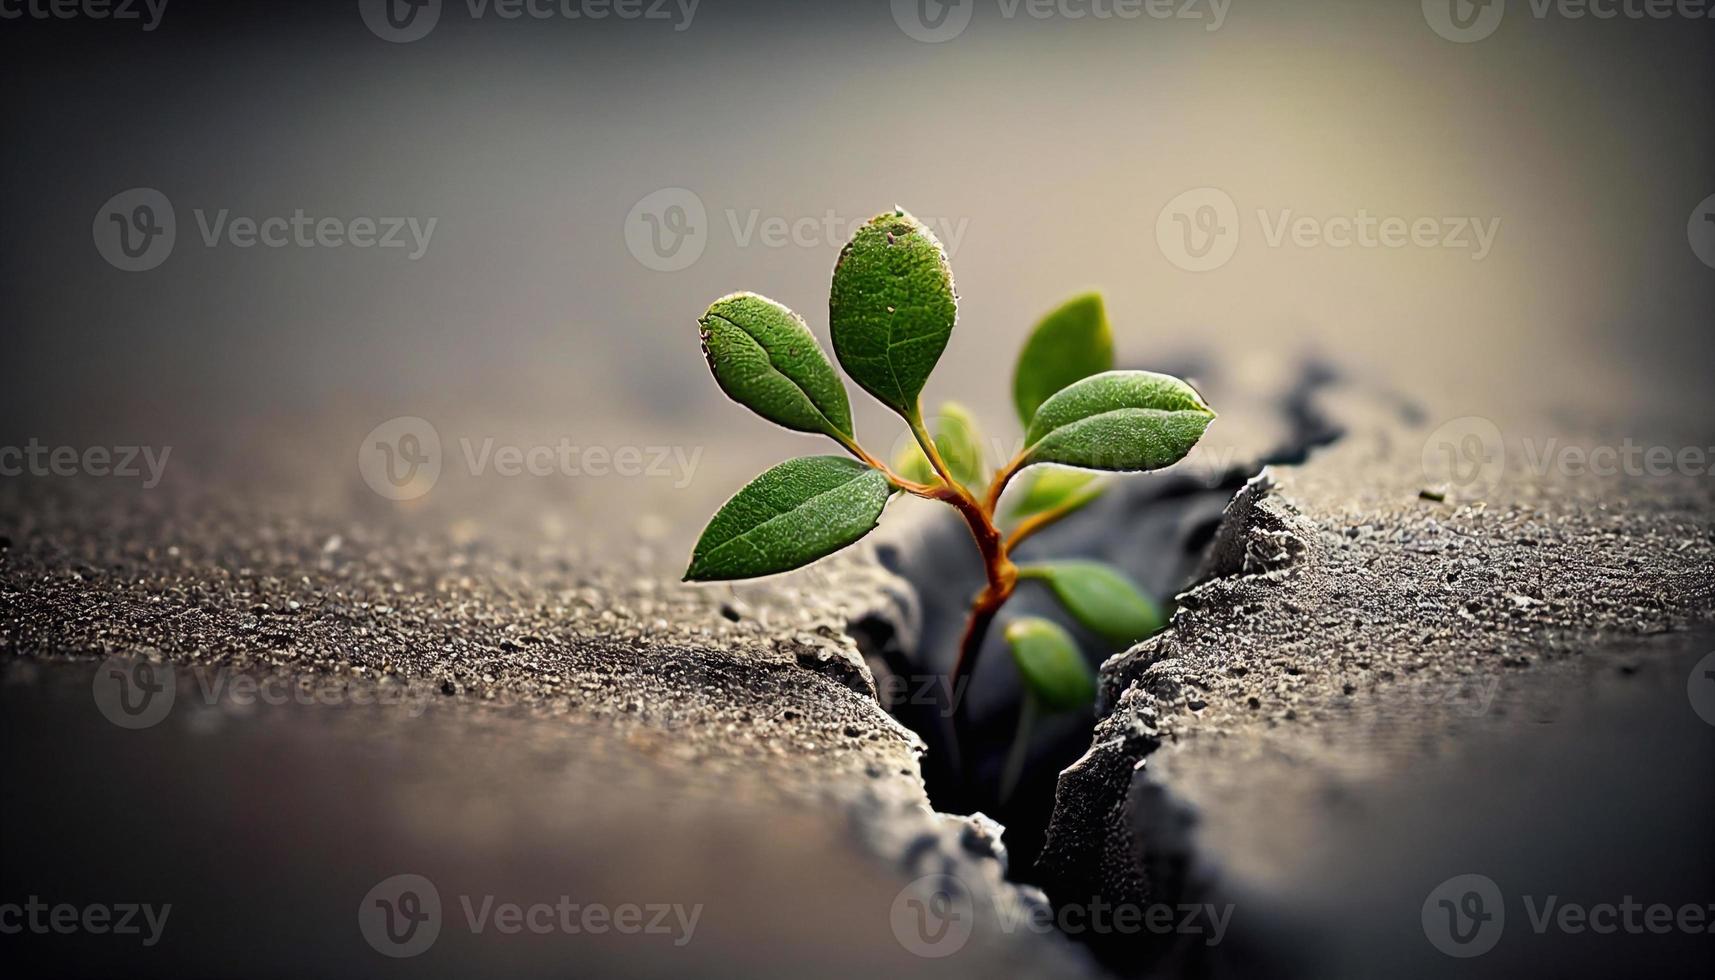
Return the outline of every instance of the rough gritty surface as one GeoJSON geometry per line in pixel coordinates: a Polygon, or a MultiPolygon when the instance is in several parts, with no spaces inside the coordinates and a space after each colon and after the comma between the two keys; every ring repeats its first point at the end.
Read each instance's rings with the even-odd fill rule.
{"type": "MultiPolygon", "coordinates": [[[[341,850],[345,835],[312,819],[327,792],[344,801],[351,826],[382,839],[377,855],[399,852],[387,828],[425,823],[420,851],[514,867],[523,853],[539,853],[541,866],[600,867],[600,880],[704,881],[724,867],[710,912],[728,924],[700,945],[701,953],[749,974],[793,974],[804,950],[757,942],[775,929],[801,930],[807,943],[858,970],[914,971],[934,964],[907,954],[889,929],[890,904],[904,884],[923,874],[955,872],[984,910],[960,967],[975,971],[1002,961],[1026,972],[1080,972],[1082,957],[1059,937],[998,929],[995,919],[1034,900],[1004,882],[996,850],[928,807],[916,759],[922,743],[881,709],[871,677],[842,626],[864,603],[878,601],[892,578],[860,554],[789,578],[737,590],[668,584],[625,555],[590,561],[564,543],[507,536],[474,519],[329,516],[289,499],[236,492],[137,495],[91,483],[9,484],[0,511],[0,648],[13,666],[6,691],[33,708],[10,710],[17,744],[95,721],[85,672],[63,698],[60,661],[123,654],[174,664],[184,702],[198,701],[198,685],[235,672],[376,684],[427,695],[396,708],[248,708],[211,698],[136,736],[158,747],[146,759],[179,761],[153,777],[172,787],[122,801],[145,814],[214,793],[228,766],[287,761],[261,797],[278,796],[305,838],[276,841],[276,850],[341,850]],[[484,799],[519,834],[470,838],[457,800],[484,799]],[[254,749],[249,759],[209,762],[212,736],[254,749]],[[316,760],[347,755],[354,764],[328,777],[316,760]],[[763,900],[730,894],[769,881],[778,889],[763,900]],[[360,765],[380,748],[398,765],[360,765]],[[839,940],[838,923],[864,941],[839,940]]],[[[101,782],[29,765],[13,767],[15,791],[107,810],[101,782]]],[[[184,888],[236,901],[243,888],[212,889],[193,872],[184,888]]],[[[210,830],[211,813],[193,809],[173,833],[210,830]]],[[[49,838],[31,849],[83,854],[88,845],[49,838]]],[[[293,890],[341,892],[309,870],[293,890]]],[[[502,871],[487,891],[527,879],[502,871]]],[[[116,731],[96,722],[92,741],[116,731]]]]}
{"type": "Polygon", "coordinates": [[[1099,894],[1111,901],[1171,900],[1208,884],[1197,876],[1217,865],[1231,887],[1290,886],[1277,880],[1333,804],[1369,780],[1403,772],[1453,747],[1476,726],[1474,705],[1528,701],[1580,669],[1593,645],[1707,622],[1715,602],[1715,485],[1708,477],[1598,478],[1509,473],[1509,479],[1472,493],[1426,485],[1420,456],[1427,430],[1401,426],[1348,391],[1328,405],[1348,434],[1301,465],[1273,466],[1235,499],[1209,553],[1199,585],[1184,593],[1168,630],[1103,664],[1101,717],[1088,753],[1062,774],[1042,867],[1056,902],[1099,894]]]}

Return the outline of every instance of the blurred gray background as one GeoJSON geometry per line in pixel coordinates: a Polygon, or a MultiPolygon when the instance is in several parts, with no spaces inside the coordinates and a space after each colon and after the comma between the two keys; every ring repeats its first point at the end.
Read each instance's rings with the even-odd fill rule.
{"type": "MultiPolygon", "coordinates": [[[[1220,385],[1244,384],[1243,362],[1317,354],[1423,401],[1434,418],[1547,414],[1635,431],[1709,415],[1715,274],[1687,240],[1698,205],[1715,192],[1715,20],[1571,18],[1514,1],[1490,36],[1464,44],[1437,34],[1433,2],[1174,3],[1175,17],[1041,17],[999,0],[955,4],[704,1],[660,19],[509,18],[448,0],[427,35],[395,44],[367,27],[359,2],[234,4],[172,0],[157,25],[55,18],[0,20],[6,142],[0,156],[0,284],[7,371],[0,393],[0,441],[175,445],[171,480],[197,480],[201,466],[288,478],[305,493],[361,488],[354,455],[366,430],[396,415],[430,419],[454,455],[460,440],[706,449],[689,478],[488,480],[483,492],[502,497],[526,482],[576,513],[571,533],[594,534],[657,511],[678,539],[758,468],[825,445],[773,429],[722,401],[698,355],[693,318],[721,293],[752,288],[791,304],[825,340],[828,273],[850,225],[897,202],[945,230],[961,292],[961,321],[929,393],[971,403],[1003,440],[1014,437],[1007,384],[1013,354],[1034,318],[1076,289],[1106,290],[1124,363],[1148,366],[1199,351],[1228,366],[1220,385]],[[223,209],[236,216],[435,218],[427,249],[205,246],[197,224],[223,209]],[[1498,228],[1491,248],[1272,246],[1256,211],[1297,216],[1469,217],[1498,228]],[[176,211],[177,242],[158,268],[121,272],[98,253],[92,230],[112,196],[137,186],[161,191],[176,211]],[[1177,195],[1206,186],[1228,194],[1241,219],[1236,252],[1213,271],[1186,272],[1157,244],[1157,219],[1177,195]],[[686,231],[690,265],[666,272],[627,245],[652,219],[686,231]],[[907,33],[914,12],[970,21],[951,39],[929,44],[907,33]],[[664,210],[684,195],[650,196],[671,187],[688,190],[705,212],[691,227],[664,210]],[[795,241],[766,238],[766,224],[802,220],[795,241]]],[[[899,427],[860,397],[860,435],[882,452],[899,427]]]]}

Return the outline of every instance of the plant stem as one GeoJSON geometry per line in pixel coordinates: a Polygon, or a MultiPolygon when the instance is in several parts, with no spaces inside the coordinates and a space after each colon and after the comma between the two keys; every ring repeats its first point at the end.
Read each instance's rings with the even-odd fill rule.
{"type": "Polygon", "coordinates": [[[1033,515],[1020,522],[1006,538],[1005,547],[1009,551],[1018,546],[1023,540],[1053,524],[1079,509],[1087,502],[1075,499],[1033,515]]]}
{"type": "Polygon", "coordinates": [[[942,499],[942,486],[917,483],[906,479],[894,471],[884,462],[871,455],[853,439],[838,434],[830,436],[860,461],[879,471],[894,485],[914,495],[931,499],[942,499]]]}
{"type": "Polygon", "coordinates": [[[1021,705],[1013,741],[1003,771],[999,800],[1003,805],[1010,799],[1022,774],[1028,755],[1030,736],[1039,711],[1036,697],[1026,690],[1021,705]]]}

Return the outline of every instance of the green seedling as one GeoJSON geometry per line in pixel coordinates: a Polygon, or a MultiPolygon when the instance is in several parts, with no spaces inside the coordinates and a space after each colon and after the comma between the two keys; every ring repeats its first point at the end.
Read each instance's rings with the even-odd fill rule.
{"type": "MultiPolygon", "coordinates": [[[[1158,608],[1122,571],[1094,561],[1066,561],[1017,565],[1011,557],[1023,540],[1095,500],[1106,488],[1096,473],[1156,471],[1185,458],[1216,415],[1184,380],[1153,372],[1113,370],[1113,335],[1099,294],[1077,296],[1045,316],[1033,329],[1014,368],[1013,399],[1025,434],[1020,450],[991,470],[977,421],[968,410],[950,401],[942,406],[932,435],[922,409],[922,392],[954,331],[958,301],[944,248],[919,221],[897,208],[871,220],[846,244],[834,269],[830,298],[830,329],[835,355],[848,377],[903,419],[914,441],[887,464],[857,441],[847,388],[800,316],[774,300],[749,292],[717,299],[699,319],[703,349],[716,381],[729,397],[779,426],[830,438],[848,454],[794,458],[763,473],[724,504],[701,534],[684,577],[689,581],[739,580],[796,569],[852,544],[874,528],[892,497],[905,493],[949,504],[966,520],[983,562],[987,585],[973,598],[947,691],[963,691],[992,622],[1023,579],[1043,582],[1078,622],[1113,645],[1133,643],[1160,627],[1158,608]],[[1010,496],[1005,530],[999,516],[1003,494],[1020,475],[1022,486],[1010,496]]],[[[1090,665],[1066,631],[1043,619],[1021,619],[1006,631],[1026,694],[1015,752],[1020,766],[1030,723],[1038,713],[1084,710],[1095,696],[1090,665]]],[[[967,742],[964,698],[954,702],[955,743],[967,742]]]]}

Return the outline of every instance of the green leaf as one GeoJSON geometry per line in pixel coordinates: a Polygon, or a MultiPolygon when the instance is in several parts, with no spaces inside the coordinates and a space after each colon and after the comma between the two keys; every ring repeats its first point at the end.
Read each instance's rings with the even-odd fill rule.
{"type": "Polygon", "coordinates": [[[1087,471],[1057,467],[1044,467],[1028,477],[1010,510],[1012,520],[1020,520],[1034,514],[1065,506],[1068,512],[1077,510],[1101,496],[1107,488],[1107,483],[1098,482],[1098,476],[1087,471]]]}
{"type": "Polygon", "coordinates": [[[1041,404],[1061,389],[1088,376],[1111,370],[1114,362],[1112,334],[1101,294],[1092,292],[1074,297],[1046,315],[1034,328],[1020,352],[1013,379],[1013,396],[1022,426],[1028,427],[1041,404]]]}
{"type": "Polygon", "coordinates": [[[716,381],[728,396],[769,420],[794,430],[852,437],[853,427],[848,395],[842,382],[801,317],[780,303],[753,293],[736,293],[716,300],[699,320],[704,352],[716,381]]]}
{"type": "Polygon", "coordinates": [[[1025,686],[1045,710],[1059,712],[1078,710],[1094,701],[1096,690],[1094,675],[1071,636],[1060,626],[1048,620],[1037,618],[1022,618],[1009,624],[1004,633],[1025,686]]]}
{"type": "Polygon", "coordinates": [[[1058,392],[1040,406],[1026,434],[1026,464],[1056,463],[1083,468],[1116,471],[1144,471],[1164,468],[1184,458],[1216,415],[1187,383],[1171,376],[1143,371],[1112,371],[1086,378],[1058,392]]]}
{"type": "Polygon", "coordinates": [[[944,248],[928,229],[901,209],[878,216],[861,228],[844,248],[835,267],[830,297],[830,326],[835,353],[846,373],[877,399],[903,415],[914,412],[920,393],[948,342],[956,317],[956,296],[944,248]]]}
{"type": "Polygon", "coordinates": [[[1020,577],[1043,580],[1070,613],[1083,625],[1115,644],[1128,645],[1144,638],[1161,628],[1162,620],[1158,607],[1130,578],[1114,567],[1095,561],[1068,560],[1028,565],[1020,568],[1020,577]]]}
{"type": "Polygon", "coordinates": [[[981,487],[986,481],[987,468],[985,462],[981,436],[974,416],[960,404],[950,401],[942,404],[935,422],[934,435],[935,444],[953,477],[963,485],[981,487]]]}
{"type": "Polygon", "coordinates": [[[687,581],[733,580],[772,574],[800,567],[856,542],[874,528],[893,489],[881,472],[842,456],[811,456],[786,461],[763,473],[723,505],[701,534],[685,577],[687,581]]]}
{"type": "Polygon", "coordinates": [[[892,465],[895,472],[905,479],[922,484],[929,484],[938,481],[938,476],[934,471],[931,463],[918,445],[913,441],[903,446],[895,457],[892,465]]]}

